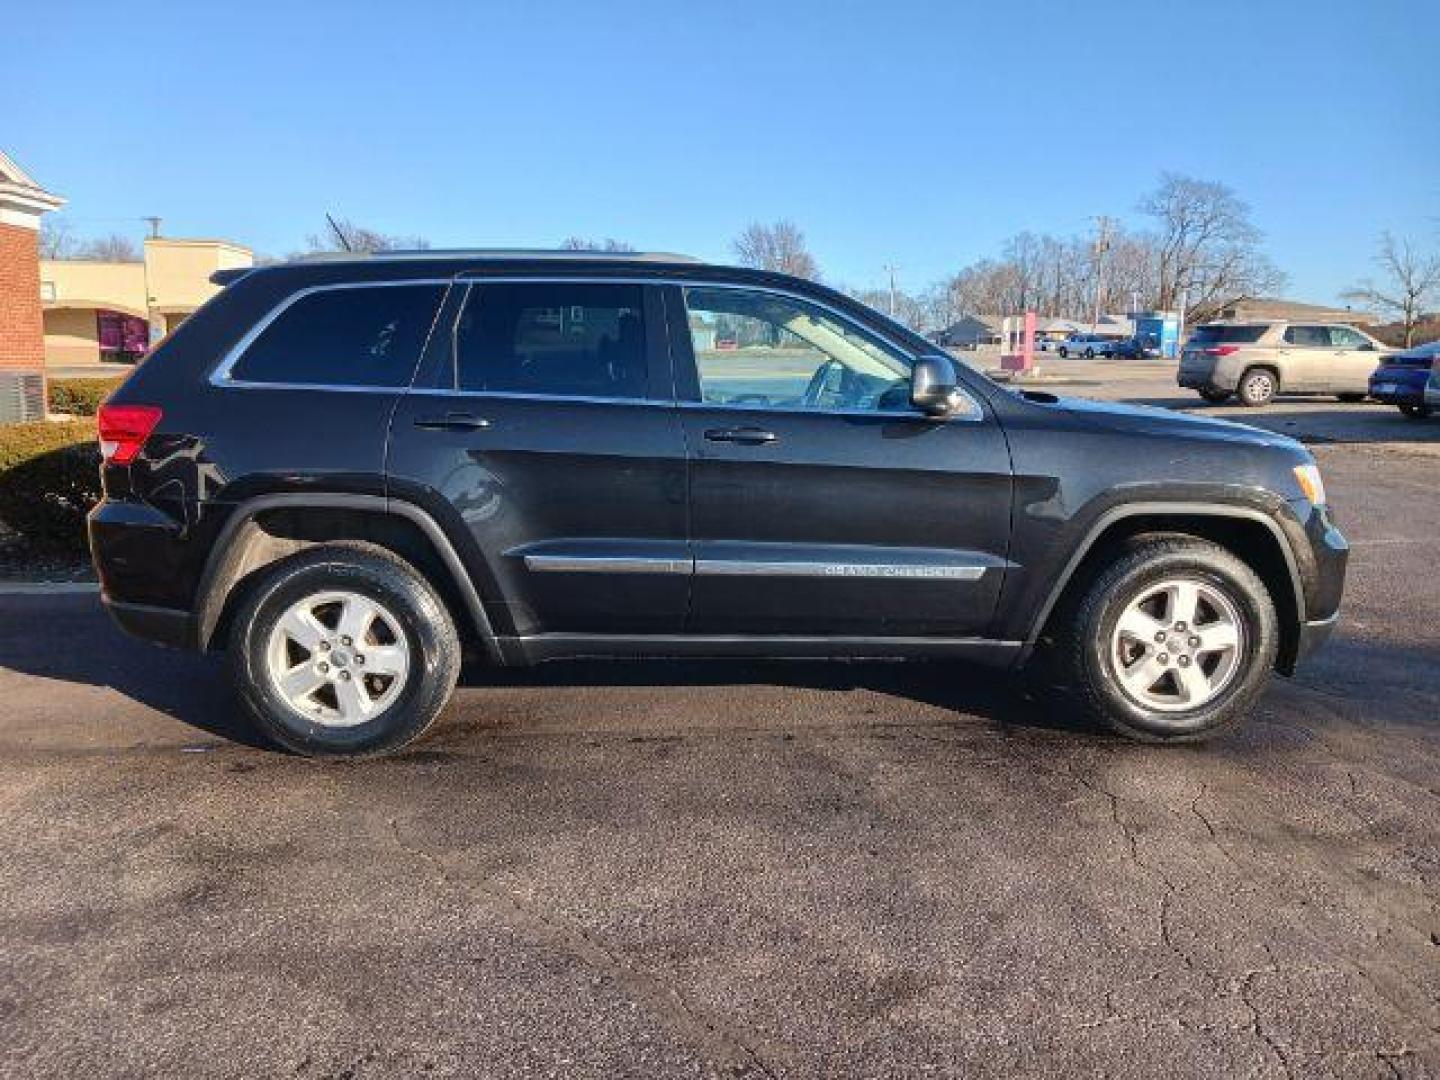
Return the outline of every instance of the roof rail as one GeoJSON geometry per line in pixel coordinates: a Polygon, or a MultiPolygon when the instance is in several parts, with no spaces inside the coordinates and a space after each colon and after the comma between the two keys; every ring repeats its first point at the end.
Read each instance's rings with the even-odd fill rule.
{"type": "Polygon", "coordinates": [[[289,260],[294,263],[383,260],[443,260],[472,259],[483,260],[532,259],[618,261],[622,262],[699,264],[704,261],[688,255],[662,252],[614,252],[583,250],[544,249],[410,249],[379,252],[320,252],[301,255],[289,260]]]}

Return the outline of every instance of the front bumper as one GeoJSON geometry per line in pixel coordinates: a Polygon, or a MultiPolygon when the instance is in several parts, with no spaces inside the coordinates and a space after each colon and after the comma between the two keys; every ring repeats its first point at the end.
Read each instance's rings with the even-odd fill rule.
{"type": "Polygon", "coordinates": [[[1282,652],[1277,666],[1286,675],[1293,674],[1296,665],[1327,640],[1337,623],[1346,577],[1350,547],[1347,540],[1331,518],[1328,506],[1317,507],[1302,499],[1290,502],[1290,507],[1304,535],[1293,537],[1291,546],[1297,562],[1303,588],[1301,621],[1297,632],[1282,652]]]}
{"type": "Polygon", "coordinates": [[[1294,663],[1298,664],[1304,660],[1328,640],[1338,623],[1339,615],[1338,611],[1327,618],[1307,621],[1300,626],[1294,663]]]}

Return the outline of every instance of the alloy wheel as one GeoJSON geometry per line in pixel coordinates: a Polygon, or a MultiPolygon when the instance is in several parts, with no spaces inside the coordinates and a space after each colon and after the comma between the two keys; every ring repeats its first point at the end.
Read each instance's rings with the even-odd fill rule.
{"type": "Polygon", "coordinates": [[[1232,682],[1241,669],[1246,646],[1245,626],[1236,603],[1213,583],[1193,578],[1170,578],[1146,587],[1126,605],[1112,634],[1108,654],[1112,672],[1124,694],[1143,708],[1168,713],[1189,712],[1214,701],[1232,682]]]}
{"type": "Polygon", "coordinates": [[[328,591],[309,595],[291,605],[278,620],[268,639],[266,654],[267,675],[279,696],[292,708],[314,723],[329,727],[352,727],[374,720],[395,702],[405,685],[410,668],[410,649],[398,619],[382,603],[353,591],[328,591]]]}

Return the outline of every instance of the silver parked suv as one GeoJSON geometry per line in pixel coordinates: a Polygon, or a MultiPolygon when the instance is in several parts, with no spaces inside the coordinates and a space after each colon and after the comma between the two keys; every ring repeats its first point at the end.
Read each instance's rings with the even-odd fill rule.
{"type": "Polygon", "coordinates": [[[1264,406],[1279,392],[1334,394],[1345,401],[1362,401],[1367,394],[1369,375],[1375,370],[1383,344],[1352,326],[1334,323],[1314,323],[1272,320],[1210,323],[1196,328],[1184,346],[1177,377],[1179,386],[1196,389],[1205,400],[1218,403],[1234,395],[1246,406],[1264,406]]]}

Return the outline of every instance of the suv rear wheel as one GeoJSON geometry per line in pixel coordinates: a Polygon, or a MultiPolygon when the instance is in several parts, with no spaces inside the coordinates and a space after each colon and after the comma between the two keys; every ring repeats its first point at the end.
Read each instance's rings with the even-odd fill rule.
{"type": "Polygon", "coordinates": [[[1266,368],[1251,368],[1244,373],[1238,383],[1237,393],[1240,400],[1245,406],[1256,407],[1265,406],[1272,401],[1278,389],[1278,381],[1274,372],[1266,368]]]}
{"type": "Polygon", "coordinates": [[[419,737],[435,719],[455,685],[461,663],[461,643],[446,607],[425,579],[403,561],[378,549],[329,545],[298,553],[267,568],[238,611],[230,637],[231,670],[239,696],[263,732],[280,746],[308,756],[360,755],[394,750],[419,737]]]}
{"type": "Polygon", "coordinates": [[[1208,737],[1237,720],[1263,690],[1278,650],[1279,632],[1274,605],[1263,582],[1247,564],[1217,544],[1188,537],[1162,537],[1138,541],[1094,578],[1073,608],[1065,653],[1068,674],[1092,712],[1119,734],[1150,742],[1189,742],[1208,737]]]}

